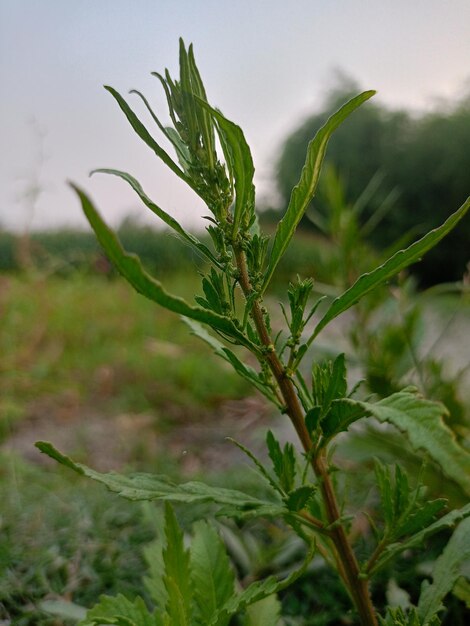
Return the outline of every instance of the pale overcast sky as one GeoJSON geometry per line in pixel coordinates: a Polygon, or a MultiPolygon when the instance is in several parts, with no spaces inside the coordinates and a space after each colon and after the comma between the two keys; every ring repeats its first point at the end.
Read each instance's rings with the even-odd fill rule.
{"type": "MultiPolygon", "coordinates": [[[[470,0],[239,0],[0,0],[0,128],[2,145],[0,183],[0,227],[23,229],[28,223],[34,228],[85,225],[76,200],[64,182],[69,178],[87,188],[108,220],[115,225],[127,214],[139,214],[152,221],[122,180],[97,176],[88,180],[88,171],[96,167],[113,167],[131,172],[158,204],[178,217],[186,226],[197,225],[202,206],[164,167],[134,133],[109,94],[101,86],[109,83],[124,94],[131,88],[141,89],[150,99],[163,118],[167,110],[158,81],[149,72],[167,67],[176,76],[179,36],[194,44],[196,57],[207,88],[209,100],[243,128],[252,149],[257,172],[256,185],[262,194],[268,191],[273,162],[282,138],[307,114],[320,104],[337,68],[356,79],[364,89],[377,88],[380,101],[394,107],[428,108],[436,98],[456,98],[470,77],[470,0]],[[32,216],[23,192],[38,173],[42,191],[32,216]],[[40,134],[43,138],[45,158],[39,156],[40,134]]],[[[135,95],[128,99],[153,131],[152,124],[135,95]]]]}

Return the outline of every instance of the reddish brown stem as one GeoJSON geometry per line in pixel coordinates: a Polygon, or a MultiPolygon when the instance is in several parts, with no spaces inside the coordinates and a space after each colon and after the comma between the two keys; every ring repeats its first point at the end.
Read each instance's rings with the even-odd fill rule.
{"type": "MultiPolygon", "coordinates": [[[[361,578],[358,563],[343,526],[340,522],[340,513],[334,489],[323,454],[313,455],[311,462],[314,472],[320,482],[322,495],[329,523],[331,527],[330,535],[336,550],[338,572],[346,585],[360,617],[363,626],[377,626],[377,620],[374,608],[371,601],[367,580],[361,578]]],[[[259,301],[255,300],[252,306],[252,316],[260,339],[266,351],[266,357],[273,375],[278,385],[286,407],[286,412],[291,420],[304,449],[307,454],[311,452],[312,442],[305,424],[304,415],[294,386],[291,380],[287,375],[284,367],[278,357],[267,329],[259,301]]],[[[235,247],[235,252],[239,276],[239,281],[245,296],[249,296],[252,292],[244,251],[239,248],[235,247]]]]}

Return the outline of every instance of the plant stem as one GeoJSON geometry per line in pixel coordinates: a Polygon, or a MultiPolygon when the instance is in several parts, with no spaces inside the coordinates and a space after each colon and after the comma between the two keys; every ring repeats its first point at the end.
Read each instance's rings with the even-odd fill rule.
{"type": "MultiPolygon", "coordinates": [[[[363,626],[377,626],[377,620],[374,608],[372,604],[369,592],[368,581],[360,577],[360,571],[356,557],[341,523],[337,523],[340,518],[340,514],[336,497],[323,452],[313,456],[311,461],[314,472],[321,484],[321,490],[329,524],[333,525],[330,535],[337,553],[337,569],[345,583],[358,612],[363,626]]],[[[286,412],[291,420],[306,453],[310,453],[312,446],[312,441],[305,424],[304,415],[295,388],[284,367],[278,357],[267,329],[259,300],[255,299],[252,306],[252,315],[260,339],[266,350],[266,358],[279,387],[286,407],[286,412]]],[[[239,274],[239,283],[246,297],[252,295],[252,288],[248,272],[245,253],[240,247],[234,246],[235,255],[239,274]]]]}

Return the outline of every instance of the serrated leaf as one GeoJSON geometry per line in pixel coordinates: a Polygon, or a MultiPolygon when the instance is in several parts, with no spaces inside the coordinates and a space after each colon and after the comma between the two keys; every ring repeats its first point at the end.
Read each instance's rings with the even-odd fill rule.
{"type": "Polygon", "coordinates": [[[178,166],[171,158],[165,150],[155,141],[146,128],[129,106],[123,97],[113,88],[109,86],[104,87],[115,99],[127,118],[132,127],[137,134],[169,168],[173,172],[187,184],[201,197],[202,197],[197,188],[189,176],[182,170],[178,166]]]}
{"type": "Polygon", "coordinates": [[[296,471],[296,462],[294,449],[292,443],[286,443],[283,450],[281,450],[279,443],[275,438],[272,432],[269,430],[267,434],[266,440],[268,448],[269,456],[272,460],[275,473],[279,480],[282,488],[286,493],[293,489],[296,471]]]}
{"type": "Polygon", "coordinates": [[[133,601],[128,600],[124,595],[120,594],[114,597],[108,596],[101,596],[98,604],[88,611],[85,618],[79,624],[79,626],[101,626],[105,624],[109,624],[117,626],[163,626],[162,618],[156,614],[151,614],[148,610],[142,598],[138,597],[133,601]]]}
{"type": "Polygon", "coordinates": [[[325,415],[328,410],[332,402],[335,400],[340,399],[346,396],[347,390],[345,356],[343,352],[337,356],[334,362],[326,391],[324,396],[322,410],[325,415]]]}
{"type": "Polygon", "coordinates": [[[252,214],[254,210],[254,188],[253,183],[254,167],[250,149],[241,128],[231,121],[226,118],[221,112],[213,108],[205,100],[197,99],[200,103],[212,116],[216,121],[220,130],[224,137],[224,147],[230,149],[231,157],[227,165],[233,169],[232,173],[235,181],[235,205],[233,215],[233,237],[235,238],[241,226],[247,227],[251,222],[252,214]]]}
{"type": "Polygon", "coordinates": [[[396,253],[383,264],[374,270],[361,276],[347,291],[334,300],[316,327],[312,335],[307,342],[309,346],[323,328],[339,315],[351,307],[370,291],[383,284],[408,266],[420,260],[423,255],[432,248],[445,236],[451,231],[464,216],[470,207],[470,197],[469,199],[439,227],[431,231],[407,248],[396,253]]]}
{"type": "Polygon", "coordinates": [[[162,537],[159,537],[144,548],[144,556],[148,566],[148,570],[147,574],[144,578],[144,584],[157,608],[162,611],[165,609],[168,599],[168,594],[163,579],[164,566],[163,551],[165,544],[162,537]]]}
{"type": "Polygon", "coordinates": [[[381,509],[386,526],[390,528],[393,523],[395,516],[393,490],[391,476],[389,468],[376,459],[375,462],[375,475],[380,494],[381,509]]]}
{"type": "Polygon", "coordinates": [[[289,510],[296,512],[301,510],[305,508],[314,496],[316,491],[316,487],[312,485],[304,485],[290,492],[286,500],[286,505],[289,510]]]}
{"type": "Polygon", "coordinates": [[[191,306],[183,299],[167,292],[160,283],[148,274],[143,268],[139,259],[136,255],[127,253],[122,247],[116,235],[105,223],[89,198],[80,188],[72,184],[72,188],[76,191],[81,201],[83,210],[99,241],[111,261],[131,285],[141,294],[171,311],[207,324],[240,342],[242,345],[256,347],[238,330],[230,319],[203,308],[191,306]]]}
{"type": "Polygon", "coordinates": [[[127,182],[137,194],[145,205],[166,224],[182,237],[184,240],[194,247],[213,263],[218,265],[218,262],[211,251],[195,236],[191,233],[187,231],[172,217],[157,205],[147,196],[139,182],[134,177],[127,173],[119,170],[104,168],[92,170],[91,175],[98,173],[102,173],[116,176],[127,182]]]}
{"type": "Polygon", "coordinates": [[[425,540],[444,529],[453,528],[456,524],[470,516],[470,503],[463,508],[454,510],[448,513],[432,524],[404,541],[387,546],[380,557],[370,571],[368,575],[374,575],[386,564],[392,559],[405,550],[416,548],[423,544],[425,540]]]}
{"type": "Polygon", "coordinates": [[[309,434],[313,437],[319,425],[322,411],[322,406],[316,405],[307,411],[305,418],[305,423],[309,434]]]}
{"type": "Polygon", "coordinates": [[[274,507],[279,507],[278,503],[259,499],[237,490],[215,487],[196,481],[192,481],[178,485],[166,476],[140,473],[125,476],[113,472],[107,473],[100,473],[80,463],[77,463],[57,450],[49,442],[36,442],[36,447],[41,451],[62,464],[79,473],[105,485],[108,489],[127,499],[138,501],[149,501],[158,500],[172,502],[197,503],[214,503],[220,506],[229,506],[239,509],[241,513],[245,511],[264,510],[270,510],[274,507]]]}
{"type": "Polygon", "coordinates": [[[320,422],[321,427],[324,437],[324,443],[340,432],[346,431],[351,424],[363,417],[366,413],[361,404],[349,398],[342,398],[332,402],[326,415],[320,422]]]}
{"type": "Polygon", "coordinates": [[[281,604],[276,595],[272,595],[253,604],[247,608],[245,626],[277,626],[279,622],[280,618],[281,604]]]}
{"type": "Polygon", "coordinates": [[[441,555],[435,562],[432,575],[433,582],[423,585],[418,605],[418,612],[422,621],[424,626],[428,625],[433,617],[443,608],[442,602],[445,597],[452,589],[455,583],[461,575],[461,570],[463,565],[470,560],[470,518],[465,519],[467,520],[462,521],[454,532],[441,555]]]}
{"type": "Polygon", "coordinates": [[[328,142],[332,134],[341,123],[357,108],[364,102],[374,95],[375,91],[366,91],[349,101],[327,120],[326,124],[319,130],[308,146],[306,160],[298,184],[294,188],[285,214],[278,225],[265,276],[261,290],[261,295],[265,291],[279,262],[286,250],[293,236],[298,225],[315,193],[319,178],[322,164],[328,142]]]}
{"type": "Polygon", "coordinates": [[[375,459],[375,474],[381,497],[381,507],[385,523],[385,536],[389,542],[397,540],[403,536],[416,533],[432,523],[438,514],[446,505],[446,499],[439,499],[431,501],[422,501],[422,489],[418,487],[412,491],[409,486],[407,475],[397,464],[395,468],[394,479],[392,479],[391,469],[375,459]]]}
{"type": "Polygon", "coordinates": [[[414,534],[430,524],[442,510],[446,505],[447,501],[444,499],[438,499],[424,503],[415,513],[412,513],[402,522],[397,530],[397,536],[399,533],[400,536],[414,534]]]}
{"type": "Polygon", "coordinates": [[[192,586],[190,580],[190,563],[189,550],[185,549],[183,533],[178,524],[173,510],[169,503],[166,503],[165,512],[165,534],[166,542],[163,551],[164,572],[163,579],[167,593],[167,599],[166,610],[171,623],[181,626],[191,626],[192,618],[192,586]]]}
{"type": "MultiPolygon", "coordinates": [[[[213,527],[205,521],[199,521],[194,526],[194,535],[191,545],[191,580],[197,612],[198,621],[202,625],[209,623],[213,620],[217,613],[234,593],[234,583],[235,579],[233,569],[221,538],[213,527]]],[[[217,626],[226,626],[228,620],[216,622],[217,626]]]]}
{"type": "Polygon", "coordinates": [[[411,444],[415,450],[425,450],[440,466],[444,474],[451,478],[470,494],[470,454],[456,442],[454,433],[444,424],[443,417],[448,412],[442,404],[424,399],[415,393],[404,390],[379,401],[375,404],[366,402],[357,402],[368,414],[373,416],[380,421],[390,423],[406,434],[411,444]]]}

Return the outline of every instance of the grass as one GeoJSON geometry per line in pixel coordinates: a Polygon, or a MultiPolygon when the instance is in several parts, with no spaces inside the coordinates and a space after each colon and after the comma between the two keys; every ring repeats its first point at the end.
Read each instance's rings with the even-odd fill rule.
{"type": "MultiPolygon", "coordinates": [[[[77,273],[64,278],[36,274],[0,276],[0,437],[4,439],[0,457],[0,624],[23,626],[61,626],[67,623],[41,612],[40,603],[47,598],[64,598],[89,607],[101,593],[145,594],[141,581],[145,568],[141,550],[154,536],[153,526],[139,504],[130,504],[65,470],[33,465],[7,450],[22,431],[37,428],[37,424],[50,427],[55,438],[74,431],[73,449],[63,448],[85,462],[89,450],[76,424],[91,434],[98,463],[103,452],[103,436],[92,429],[95,424],[107,424],[104,437],[110,439],[122,438],[129,455],[101,459],[103,466],[126,464],[175,475],[179,467],[169,453],[156,459],[145,453],[146,434],[171,430],[178,425],[214,419],[227,399],[242,398],[251,390],[199,341],[189,336],[187,327],[177,318],[136,294],[122,280],[77,273]],[[127,416],[131,430],[120,431],[121,416],[127,416]],[[139,433],[139,420],[143,414],[151,419],[139,433]]],[[[329,621],[340,619],[344,610],[336,581],[324,580],[318,588],[319,573],[298,583],[312,589],[294,589],[283,600],[287,613],[310,615],[311,626],[328,623],[319,606],[330,605],[329,621]],[[299,597],[310,597],[310,606],[298,607],[299,597]]],[[[164,283],[172,292],[191,298],[195,290],[195,281],[186,274],[170,273],[164,283]]],[[[455,301],[443,302],[442,315],[455,307],[455,301]]],[[[22,450],[34,450],[29,442],[22,450]]]]}
{"type": "MultiPolygon", "coordinates": [[[[243,396],[247,391],[245,383],[220,363],[200,341],[189,337],[187,327],[177,318],[137,294],[121,281],[77,274],[67,279],[34,277],[24,278],[14,275],[0,278],[0,305],[2,312],[2,324],[0,330],[0,412],[3,417],[3,437],[20,421],[45,411],[62,412],[78,411],[90,406],[107,413],[152,411],[163,421],[177,414],[188,419],[191,412],[202,412],[215,407],[224,399],[243,396]]],[[[193,281],[183,276],[173,275],[168,286],[181,295],[193,293],[193,281]]]]}
{"type": "MultiPolygon", "coordinates": [[[[139,439],[139,416],[147,413],[151,422],[143,424],[145,435],[204,418],[208,420],[227,399],[239,398],[249,393],[244,381],[223,366],[204,344],[189,336],[187,327],[177,318],[136,294],[121,280],[75,273],[65,279],[37,274],[0,276],[0,416],[0,435],[3,440],[0,468],[0,623],[19,626],[60,626],[63,622],[42,612],[39,605],[45,598],[64,598],[89,607],[102,593],[146,594],[142,588],[143,560],[140,548],[151,540],[155,531],[139,504],[132,505],[104,491],[100,486],[75,478],[71,473],[26,462],[12,449],[37,462],[39,457],[32,445],[33,438],[42,438],[41,427],[50,430],[57,439],[72,431],[76,440],[68,442],[70,453],[98,465],[115,467],[124,464],[172,474],[178,470],[169,453],[150,459],[139,439]],[[105,455],[105,439],[125,438],[126,456],[105,455]],[[90,460],[82,431],[89,431],[96,459],[90,460]],[[122,415],[129,419],[124,433],[119,431],[122,415]],[[21,440],[22,431],[31,432],[30,440],[21,440]],[[95,428],[106,423],[104,433],[95,428]]],[[[185,275],[171,274],[165,284],[179,295],[193,295],[195,283],[185,275]]]]}

